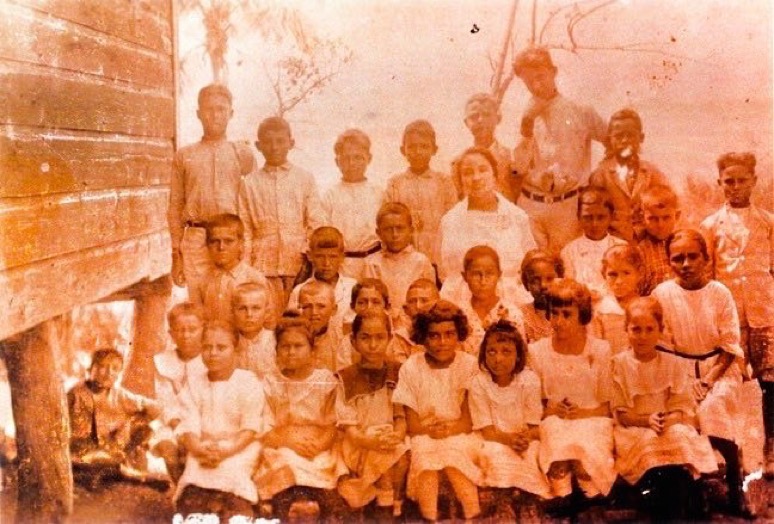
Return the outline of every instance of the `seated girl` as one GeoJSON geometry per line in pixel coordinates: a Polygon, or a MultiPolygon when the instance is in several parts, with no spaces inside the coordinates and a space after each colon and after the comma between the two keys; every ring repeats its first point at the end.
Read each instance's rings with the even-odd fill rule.
{"type": "Polygon", "coordinates": [[[587,326],[592,320],[591,294],[586,287],[570,279],[557,279],[550,284],[546,294],[549,314],[553,332],[552,337],[541,339],[529,347],[529,363],[541,380],[544,405],[544,418],[540,427],[540,467],[547,473],[553,496],[567,496],[572,492],[571,477],[574,475],[586,496],[606,495],[611,489],[616,477],[613,454],[613,425],[609,407],[611,387],[610,378],[611,357],[609,343],[587,335],[587,326]]]}
{"type": "MultiPolygon", "coordinates": [[[[626,326],[631,348],[613,357],[613,388],[612,407],[616,422],[614,432],[617,472],[630,484],[637,484],[647,472],[657,468],[660,473],[650,477],[663,480],[657,491],[659,518],[690,518],[691,515],[676,513],[668,514],[668,510],[677,510],[686,505],[685,493],[696,492],[688,482],[701,474],[717,470],[717,464],[708,437],[699,435],[696,429],[695,408],[686,362],[674,355],[656,350],[663,331],[663,310],[655,298],[646,297],[632,300],[626,308],[626,326]],[[676,471],[663,466],[683,466],[676,471]],[[691,475],[681,475],[683,468],[691,475]]],[[[650,483],[648,489],[655,490],[650,483]]]]}
{"type": "Polygon", "coordinates": [[[236,346],[240,335],[231,324],[221,321],[207,323],[203,333],[201,357],[207,370],[206,374],[190,376],[180,395],[181,420],[175,429],[180,446],[187,450],[185,468],[176,491],[176,511],[184,515],[199,513],[216,513],[222,523],[237,515],[253,517],[252,505],[258,500],[256,487],[251,478],[260,452],[259,436],[265,431],[264,407],[265,401],[262,385],[252,372],[237,368],[236,346]]]}
{"type": "Polygon", "coordinates": [[[254,477],[262,503],[261,512],[265,515],[278,515],[286,519],[292,500],[298,491],[313,499],[318,511],[324,506],[335,503],[334,499],[318,490],[335,490],[339,476],[347,472],[336,444],[337,429],[335,407],[337,383],[335,376],[326,368],[315,368],[313,350],[314,335],[310,322],[294,311],[285,312],[275,328],[278,374],[265,376],[264,382],[267,404],[273,420],[273,428],[261,438],[264,448],[259,467],[254,477]],[[277,507],[273,507],[273,499],[282,492],[283,496],[277,507]],[[313,490],[289,490],[296,486],[309,488],[313,490]]]}
{"type": "Polygon", "coordinates": [[[352,475],[339,481],[338,491],[352,508],[363,507],[375,498],[377,509],[374,516],[393,516],[393,509],[399,516],[402,508],[401,498],[408,465],[405,414],[402,406],[392,404],[392,395],[397,383],[400,364],[387,360],[387,350],[391,337],[390,319],[386,310],[379,309],[356,315],[352,325],[351,340],[360,362],[338,372],[339,386],[336,407],[338,425],[345,433],[342,445],[342,456],[352,475]]]}
{"type": "Polygon", "coordinates": [[[564,264],[559,256],[539,249],[533,249],[526,253],[521,266],[521,278],[523,286],[533,298],[532,302],[521,306],[521,310],[527,343],[529,344],[543,338],[550,336],[552,332],[551,324],[548,318],[547,306],[545,296],[548,286],[554,279],[564,277],[564,264]]]}
{"type": "Polygon", "coordinates": [[[467,319],[456,305],[441,299],[426,313],[417,314],[414,325],[414,341],[425,345],[427,351],[410,356],[400,370],[398,383],[392,401],[405,407],[412,452],[407,491],[408,496],[418,502],[422,516],[432,521],[438,517],[438,501],[439,473],[443,471],[451,484],[454,492],[462,506],[465,518],[475,518],[480,512],[477,485],[481,480],[481,473],[477,463],[481,442],[480,436],[473,434],[468,403],[468,389],[473,378],[478,372],[476,359],[461,350],[468,333],[467,319]]]}
{"type": "MultiPolygon", "coordinates": [[[[513,488],[545,498],[550,497],[550,488],[538,462],[539,438],[539,425],[542,418],[541,387],[538,377],[531,369],[525,369],[527,348],[516,325],[506,321],[501,320],[489,326],[483,340],[478,360],[481,371],[473,380],[470,391],[470,407],[473,429],[480,432],[485,440],[482,450],[483,486],[496,488],[513,488]]],[[[505,495],[513,494],[511,489],[505,495]]]]}

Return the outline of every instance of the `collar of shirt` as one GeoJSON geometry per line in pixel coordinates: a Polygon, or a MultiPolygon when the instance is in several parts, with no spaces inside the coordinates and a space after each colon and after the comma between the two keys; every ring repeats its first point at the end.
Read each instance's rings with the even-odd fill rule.
{"type": "Polygon", "coordinates": [[[414,172],[409,168],[405,171],[409,176],[416,177],[428,178],[432,178],[432,170],[429,168],[427,169],[423,172],[418,174],[414,172]]]}
{"type": "Polygon", "coordinates": [[[415,247],[411,244],[408,244],[404,249],[399,252],[395,253],[396,252],[391,252],[384,246],[381,251],[382,256],[385,258],[394,260],[395,259],[401,258],[409,255],[415,251],[415,247]]]}
{"type": "Polygon", "coordinates": [[[287,162],[279,166],[270,166],[265,163],[262,169],[263,172],[268,174],[275,175],[281,173],[286,173],[290,170],[290,166],[288,162],[287,162]]]}

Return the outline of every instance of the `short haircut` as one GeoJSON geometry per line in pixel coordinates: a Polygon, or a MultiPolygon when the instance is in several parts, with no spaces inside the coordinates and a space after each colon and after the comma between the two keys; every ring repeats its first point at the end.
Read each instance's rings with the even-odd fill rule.
{"type": "Polygon", "coordinates": [[[516,76],[522,76],[525,71],[531,69],[543,68],[556,69],[548,49],[544,47],[529,47],[516,55],[513,64],[513,69],[516,76]]]}
{"type": "Polygon", "coordinates": [[[310,321],[297,310],[286,310],[280,318],[274,331],[275,340],[278,345],[284,334],[292,331],[301,333],[308,341],[312,348],[314,345],[314,332],[310,321]]]}
{"type": "Polygon", "coordinates": [[[685,228],[683,229],[679,229],[670,234],[665,243],[666,252],[668,257],[671,257],[671,246],[676,240],[687,239],[695,241],[699,244],[701,253],[706,262],[710,258],[706,240],[700,232],[694,229],[685,228]]]}
{"type": "Polygon", "coordinates": [[[335,290],[334,286],[322,281],[312,279],[300,286],[298,299],[299,303],[304,293],[318,294],[323,293],[329,295],[333,303],[336,303],[335,294],[335,290]]]}
{"type": "Polygon", "coordinates": [[[468,270],[470,266],[476,259],[488,257],[494,261],[498,270],[501,271],[500,258],[496,250],[490,246],[484,245],[478,245],[469,249],[465,254],[463,260],[463,267],[464,271],[468,270]]]}
{"type": "Polygon", "coordinates": [[[721,173],[727,168],[733,166],[741,166],[747,169],[750,173],[754,174],[757,161],[755,155],[751,152],[731,152],[721,155],[717,160],[717,165],[719,173],[721,173]]]}
{"type": "Polygon", "coordinates": [[[411,337],[412,341],[418,344],[425,344],[428,336],[430,325],[445,322],[453,322],[460,342],[466,341],[469,333],[469,326],[467,318],[463,311],[459,307],[452,303],[445,300],[440,300],[427,312],[418,314],[413,323],[413,332],[411,337]]]}
{"type": "Polygon", "coordinates": [[[252,281],[248,281],[238,285],[233,289],[232,298],[232,305],[236,304],[240,298],[249,293],[263,293],[265,305],[268,305],[269,292],[267,287],[264,283],[252,281]]]}
{"type": "Polygon", "coordinates": [[[473,95],[467,100],[465,104],[465,108],[474,103],[490,105],[495,109],[498,114],[500,113],[500,106],[497,100],[492,94],[480,92],[473,95]]]}
{"type": "Polygon", "coordinates": [[[610,264],[614,262],[623,262],[635,268],[640,274],[640,285],[644,277],[645,265],[643,254],[639,248],[630,244],[614,245],[606,250],[602,258],[602,275],[605,275],[610,264]]]}
{"type": "Polygon", "coordinates": [[[462,163],[466,157],[473,155],[479,155],[485,158],[492,168],[493,175],[496,180],[498,173],[498,162],[492,152],[485,148],[473,146],[465,150],[460,156],[456,163],[456,167],[453,171],[453,181],[458,189],[463,187],[462,181],[461,168],[462,163]]]}
{"type": "Polygon", "coordinates": [[[615,209],[612,197],[610,193],[605,187],[597,186],[585,186],[580,189],[577,205],[577,216],[580,217],[583,205],[602,205],[609,210],[612,215],[615,211],[615,209]]]}
{"type": "Polygon", "coordinates": [[[199,107],[202,106],[205,99],[215,96],[220,96],[224,97],[228,100],[229,104],[233,104],[233,97],[231,92],[225,85],[219,84],[210,84],[200,89],[197,101],[199,107]]]}
{"type": "Polygon", "coordinates": [[[238,214],[223,213],[214,216],[207,221],[205,227],[208,240],[214,229],[218,227],[224,227],[235,228],[239,239],[244,239],[244,225],[238,214]]]}
{"type": "Polygon", "coordinates": [[[114,358],[120,360],[123,366],[124,357],[118,350],[114,348],[109,347],[107,348],[102,348],[97,350],[93,353],[91,362],[90,369],[98,365],[102,364],[109,359],[114,358]]]}
{"type": "Polygon", "coordinates": [[[563,278],[565,273],[564,263],[560,256],[556,254],[540,249],[532,249],[526,253],[521,265],[521,278],[523,286],[527,289],[529,280],[532,274],[534,266],[538,263],[543,262],[552,265],[558,278],[563,278]]]}
{"type": "Polygon", "coordinates": [[[311,235],[309,241],[309,250],[319,249],[336,248],[344,251],[344,239],[342,233],[337,228],[330,226],[323,226],[314,230],[311,235]]]}
{"type": "Polygon", "coordinates": [[[346,143],[352,143],[365,149],[370,155],[371,141],[366,133],[359,129],[352,128],[346,130],[338,136],[334,146],[334,151],[336,155],[341,154],[346,143]]]}
{"type": "Polygon", "coordinates": [[[644,189],[640,195],[639,199],[642,209],[679,209],[679,201],[676,193],[670,186],[663,184],[655,184],[644,189]]]}
{"type": "Polygon", "coordinates": [[[412,282],[408,288],[407,293],[415,289],[432,289],[437,295],[439,292],[437,285],[432,281],[426,278],[419,278],[412,282]]]}
{"type": "Polygon", "coordinates": [[[512,377],[518,374],[525,368],[527,355],[527,345],[520,333],[516,324],[504,319],[501,319],[487,328],[481,344],[478,356],[478,360],[479,368],[488,372],[494,378],[491,370],[486,363],[486,348],[489,341],[496,338],[513,343],[516,349],[517,359],[515,367],[512,373],[512,377]]]}
{"type": "Polygon", "coordinates": [[[413,220],[411,211],[406,204],[399,202],[385,202],[380,208],[376,217],[376,223],[378,227],[380,223],[387,215],[399,215],[407,218],[409,226],[413,227],[413,220]]]}
{"type": "Polygon", "coordinates": [[[664,327],[663,317],[664,315],[662,306],[656,298],[652,296],[637,297],[628,303],[625,309],[625,326],[628,326],[631,317],[634,311],[640,311],[644,310],[650,313],[657,322],[659,326],[659,329],[663,331],[664,327]]]}
{"type": "Polygon", "coordinates": [[[374,278],[364,278],[357,282],[352,289],[350,307],[354,310],[356,302],[362,289],[374,289],[381,295],[386,308],[390,308],[390,303],[389,292],[387,287],[382,280],[374,278]]]}
{"type": "Polygon", "coordinates": [[[257,135],[259,139],[262,134],[269,131],[277,131],[286,132],[288,136],[292,136],[290,125],[283,117],[273,116],[265,119],[260,123],[257,131],[257,135]]]}
{"type": "Polygon", "coordinates": [[[436,134],[432,125],[426,120],[415,120],[406,126],[403,133],[403,143],[405,143],[406,139],[409,134],[414,134],[431,139],[434,145],[436,144],[436,134]]]}
{"type": "Polygon", "coordinates": [[[555,279],[549,286],[546,295],[548,307],[549,319],[554,308],[576,306],[579,311],[579,321],[581,325],[588,325],[592,319],[592,301],[590,292],[586,286],[572,279],[566,278],[555,279]]]}
{"type": "Polygon", "coordinates": [[[362,327],[363,323],[366,319],[375,318],[382,320],[385,326],[387,333],[391,335],[392,333],[392,327],[391,320],[388,313],[384,310],[378,310],[369,312],[363,315],[359,314],[355,316],[352,325],[352,335],[355,336],[359,333],[362,327]]]}
{"type": "Polygon", "coordinates": [[[203,333],[203,339],[208,332],[219,331],[225,332],[231,339],[234,349],[238,345],[239,337],[239,333],[236,327],[230,322],[219,319],[208,321],[205,323],[203,333]]]}
{"type": "Polygon", "coordinates": [[[608,130],[609,131],[614,121],[627,120],[633,120],[636,124],[641,133],[643,128],[640,115],[632,108],[625,108],[615,112],[609,119],[608,130]]]}
{"type": "Polygon", "coordinates": [[[201,307],[191,302],[184,302],[177,304],[171,308],[167,315],[167,320],[170,330],[180,317],[187,316],[192,316],[197,318],[201,324],[203,322],[204,316],[201,307]]]}

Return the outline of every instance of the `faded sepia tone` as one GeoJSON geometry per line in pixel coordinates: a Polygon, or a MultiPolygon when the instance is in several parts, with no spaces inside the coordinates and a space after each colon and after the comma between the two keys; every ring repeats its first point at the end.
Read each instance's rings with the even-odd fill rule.
{"type": "MultiPolygon", "coordinates": [[[[166,217],[174,152],[202,138],[196,113],[198,89],[216,80],[230,86],[235,102],[227,138],[243,144],[262,163],[253,145],[258,122],[277,113],[289,120],[296,143],[289,159],[313,174],[321,195],[340,179],[332,146],[340,132],[356,126],[369,134],[372,144],[368,178],[381,188],[393,174],[406,170],[400,149],[403,127],[412,120],[427,119],[436,128],[438,148],[431,167],[448,174],[452,162],[472,141],[463,121],[465,101],[475,92],[491,92],[502,101],[497,138],[510,151],[516,146],[530,93],[510,69],[514,53],[536,42],[549,48],[557,68],[559,92],[578,102],[593,106],[604,120],[623,106],[639,111],[646,136],[642,156],[659,166],[683,198],[682,225],[694,227],[723,204],[714,161],[725,151],[750,151],[756,154],[758,182],[752,200],[765,210],[774,208],[772,74],[772,8],[768,1],[714,0],[623,0],[608,2],[526,1],[498,0],[252,0],[0,0],[0,350],[8,368],[20,459],[18,521],[50,521],[73,510],[63,382],[81,372],[76,353],[106,344],[128,349],[123,382],[132,391],[153,396],[153,355],[169,345],[164,313],[184,292],[170,283],[171,251],[166,217]],[[85,310],[81,307],[95,303],[112,304],[85,310]]],[[[170,518],[171,502],[151,490],[136,492],[123,486],[115,491],[127,519],[170,518]],[[158,504],[158,515],[139,515],[134,506],[158,504]]],[[[112,499],[109,495],[76,499],[74,515],[84,521],[102,518],[112,499]]],[[[751,410],[747,468],[755,471],[761,459],[759,411],[751,410]]],[[[603,148],[596,144],[591,165],[602,159],[603,148]]]]}

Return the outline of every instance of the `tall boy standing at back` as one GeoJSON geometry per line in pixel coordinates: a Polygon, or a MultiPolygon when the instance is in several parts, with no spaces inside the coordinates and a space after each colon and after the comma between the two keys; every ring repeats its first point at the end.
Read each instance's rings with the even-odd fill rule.
{"type": "Polygon", "coordinates": [[[513,66],[516,76],[520,77],[533,97],[521,120],[521,139],[514,152],[513,168],[523,180],[519,204],[531,218],[533,233],[539,247],[556,252],[581,233],[576,213],[579,187],[585,184],[591,169],[591,140],[605,143],[606,127],[604,121],[591,107],[579,105],[561,95],[556,86],[557,70],[547,49],[531,47],[522,52],[515,58],[513,66]]]}
{"type": "Polygon", "coordinates": [[[256,146],[265,158],[265,164],[261,169],[255,170],[244,178],[239,190],[239,215],[245,225],[245,247],[250,264],[266,276],[272,295],[272,303],[276,305],[275,313],[279,316],[287,303],[294,280],[302,265],[302,254],[306,251],[308,235],[320,225],[324,216],[313,175],[288,162],[287,156],[294,143],[289,124],[281,117],[270,117],[261,122],[258,129],[256,146]]]}
{"type": "Polygon", "coordinates": [[[210,266],[204,225],[212,217],[221,213],[237,213],[237,195],[240,179],[254,169],[254,158],[248,146],[226,141],[227,124],[233,115],[231,92],[224,85],[211,84],[201,89],[198,95],[197,116],[202,124],[204,134],[200,142],[182,148],[175,155],[170,190],[168,218],[172,247],[172,274],[175,284],[182,286],[187,284],[190,290],[198,285],[205,276],[210,266]]]}
{"type": "Polygon", "coordinates": [[[458,201],[456,189],[450,177],[444,174],[430,169],[430,161],[437,151],[435,131],[430,123],[424,120],[417,120],[407,125],[404,131],[402,144],[400,150],[409,163],[409,169],[391,177],[388,183],[385,196],[386,202],[401,202],[411,210],[415,234],[415,247],[430,258],[435,265],[439,264],[440,236],[440,222],[442,217],[458,201]]]}
{"type": "Polygon", "coordinates": [[[379,251],[380,247],[376,231],[376,216],[383,197],[383,191],[366,178],[366,171],[372,157],[370,152],[371,142],[368,136],[360,129],[348,129],[339,135],[334,146],[336,164],[342,174],[342,179],[324,194],[322,201],[326,224],[335,227],[343,234],[345,247],[345,257],[340,272],[345,276],[357,279],[361,275],[366,257],[379,251]]]}

